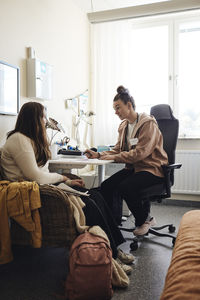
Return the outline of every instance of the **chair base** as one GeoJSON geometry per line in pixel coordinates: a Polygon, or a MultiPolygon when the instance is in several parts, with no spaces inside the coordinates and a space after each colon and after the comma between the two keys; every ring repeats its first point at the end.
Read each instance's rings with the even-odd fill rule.
{"type": "MultiPolygon", "coordinates": [[[[142,240],[145,237],[143,236],[148,236],[148,234],[151,234],[157,236],[164,237],[168,237],[172,239],[172,246],[174,246],[175,245],[176,237],[170,234],[162,233],[158,232],[158,231],[168,227],[168,231],[171,233],[175,232],[176,228],[173,224],[167,224],[162,226],[156,227],[151,227],[148,232],[144,235],[140,236],[136,236],[134,237],[132,242],[130,245],[131,250],[134,251],[138,249],[138,242],[142,240]]],[[[123,231],[130,232],[134,232],[132,231],[136,228],[135,227],[131,228],[126,228],[120,227],[119,229],[123,231]]]]}

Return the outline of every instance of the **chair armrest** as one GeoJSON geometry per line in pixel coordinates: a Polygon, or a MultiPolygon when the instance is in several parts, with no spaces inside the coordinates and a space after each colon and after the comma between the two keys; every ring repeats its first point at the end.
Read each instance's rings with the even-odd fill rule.
{"type": "Polygon", "coordinates": [[[43,246],[60,247],[70,247],[77,235],[77,231],[72,208],[71,203],[66,195],[65,197],[65,192],[61,190],[55,186],[45,184],[39,186],[42,207],[39,209],[41,224],[42,226],[43,246]]]}
{"type": "Polygon", "coordinates": [[[163,165],[162,168],[164,173],[165,181],[166,193],[167,191],[166,195],[166,199],[167,198],[171,197],[171,187],[173,184],[173,174],[172,172],[176,169],[177,169],[181,168],[182,164],[178,163],[174,163],[176,164],[163,165]]]}
{"type": "MultiPolygon", "coordinates": [[[[42,247],[70,247],[74,240],[78,235],[74,218],[70,202],[66,196],[64,192],[55,186],[47,185],[39,185],[41,202],[42,206],[39,209],[40,218],[42,229],[42,247]]],[[[11,220],[11,230],[12,243],[18,245],[31,245],[31,237],[30,232],[27,232],[26,230],[13,220],[11,220]]]]}
{"type": "Polygon", "coordinates": [[[176,164],[163,165],[162,167],[164,172],[167,171],[165,172],[170,171],[176,169],[177,169],[181,168],[182,164],[178,163],[174,163],[176,164]]]}

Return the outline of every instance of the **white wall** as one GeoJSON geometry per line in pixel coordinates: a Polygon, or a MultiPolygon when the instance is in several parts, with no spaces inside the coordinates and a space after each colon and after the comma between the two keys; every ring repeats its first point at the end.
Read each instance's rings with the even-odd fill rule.
{"type": "Polygon", "coordinates": [[[177,145],[177,150],[200,150],[200,138],[198,139],[186,139],[182,138],[184,139],[179,139],[177,145]]]}
{"type": "MultiPolygon", "coordinates": [[[[64,99],[72,97],[80,93],[89,88],[89,23],[86,14],[79,9],[71,0],[0,0],[0,59],[9,63],[20,67],[21,77],[21,105],[30,100],[26,96],[26,69],[27,47],[33,47],[37,58],[53,66],[54,73],[53,100],[42,102],[48,109],[48,115],[62,122],[63,127],[66,129],[66,134],[71,136],[71,122],[72,124],[71,112],[64,107],[64,99]]],[[[6,133],[13,128],[17,117],[0,115],[0,147],[5,141],[6,133]]]]}

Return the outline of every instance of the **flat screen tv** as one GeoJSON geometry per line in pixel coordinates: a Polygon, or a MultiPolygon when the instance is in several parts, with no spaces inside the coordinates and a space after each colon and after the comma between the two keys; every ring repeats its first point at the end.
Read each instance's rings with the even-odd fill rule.
{"type": "Polygon", "coordinates": [[[15,115],[19,112],[20,98],[20,71],[19,67],[12,65],[2,61],[0,61],[0,114],[9,115],[15,115]]]}

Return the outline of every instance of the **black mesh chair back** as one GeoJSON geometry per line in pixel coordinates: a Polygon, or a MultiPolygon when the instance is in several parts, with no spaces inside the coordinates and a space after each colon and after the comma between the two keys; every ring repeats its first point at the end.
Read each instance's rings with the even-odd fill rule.
{"type": "MultiPolygon", "coordinates": [[[[166,152],[168,156],[169,165],[170,164],[174,164],[175,162],[175,152],[177,143],[179,127],[179,122],[173,115],[173,114],[172,110],[170,106],[166,104],[161,104],[159,105],[153,106],[150,111],[150,114],[154,116],[158,124],[159,128],[162,133],[163,137],[163,147],[166,152]]],[[[171,187],[174,183],[174,170],[172,170],[170,175],[171,187]]]]}

